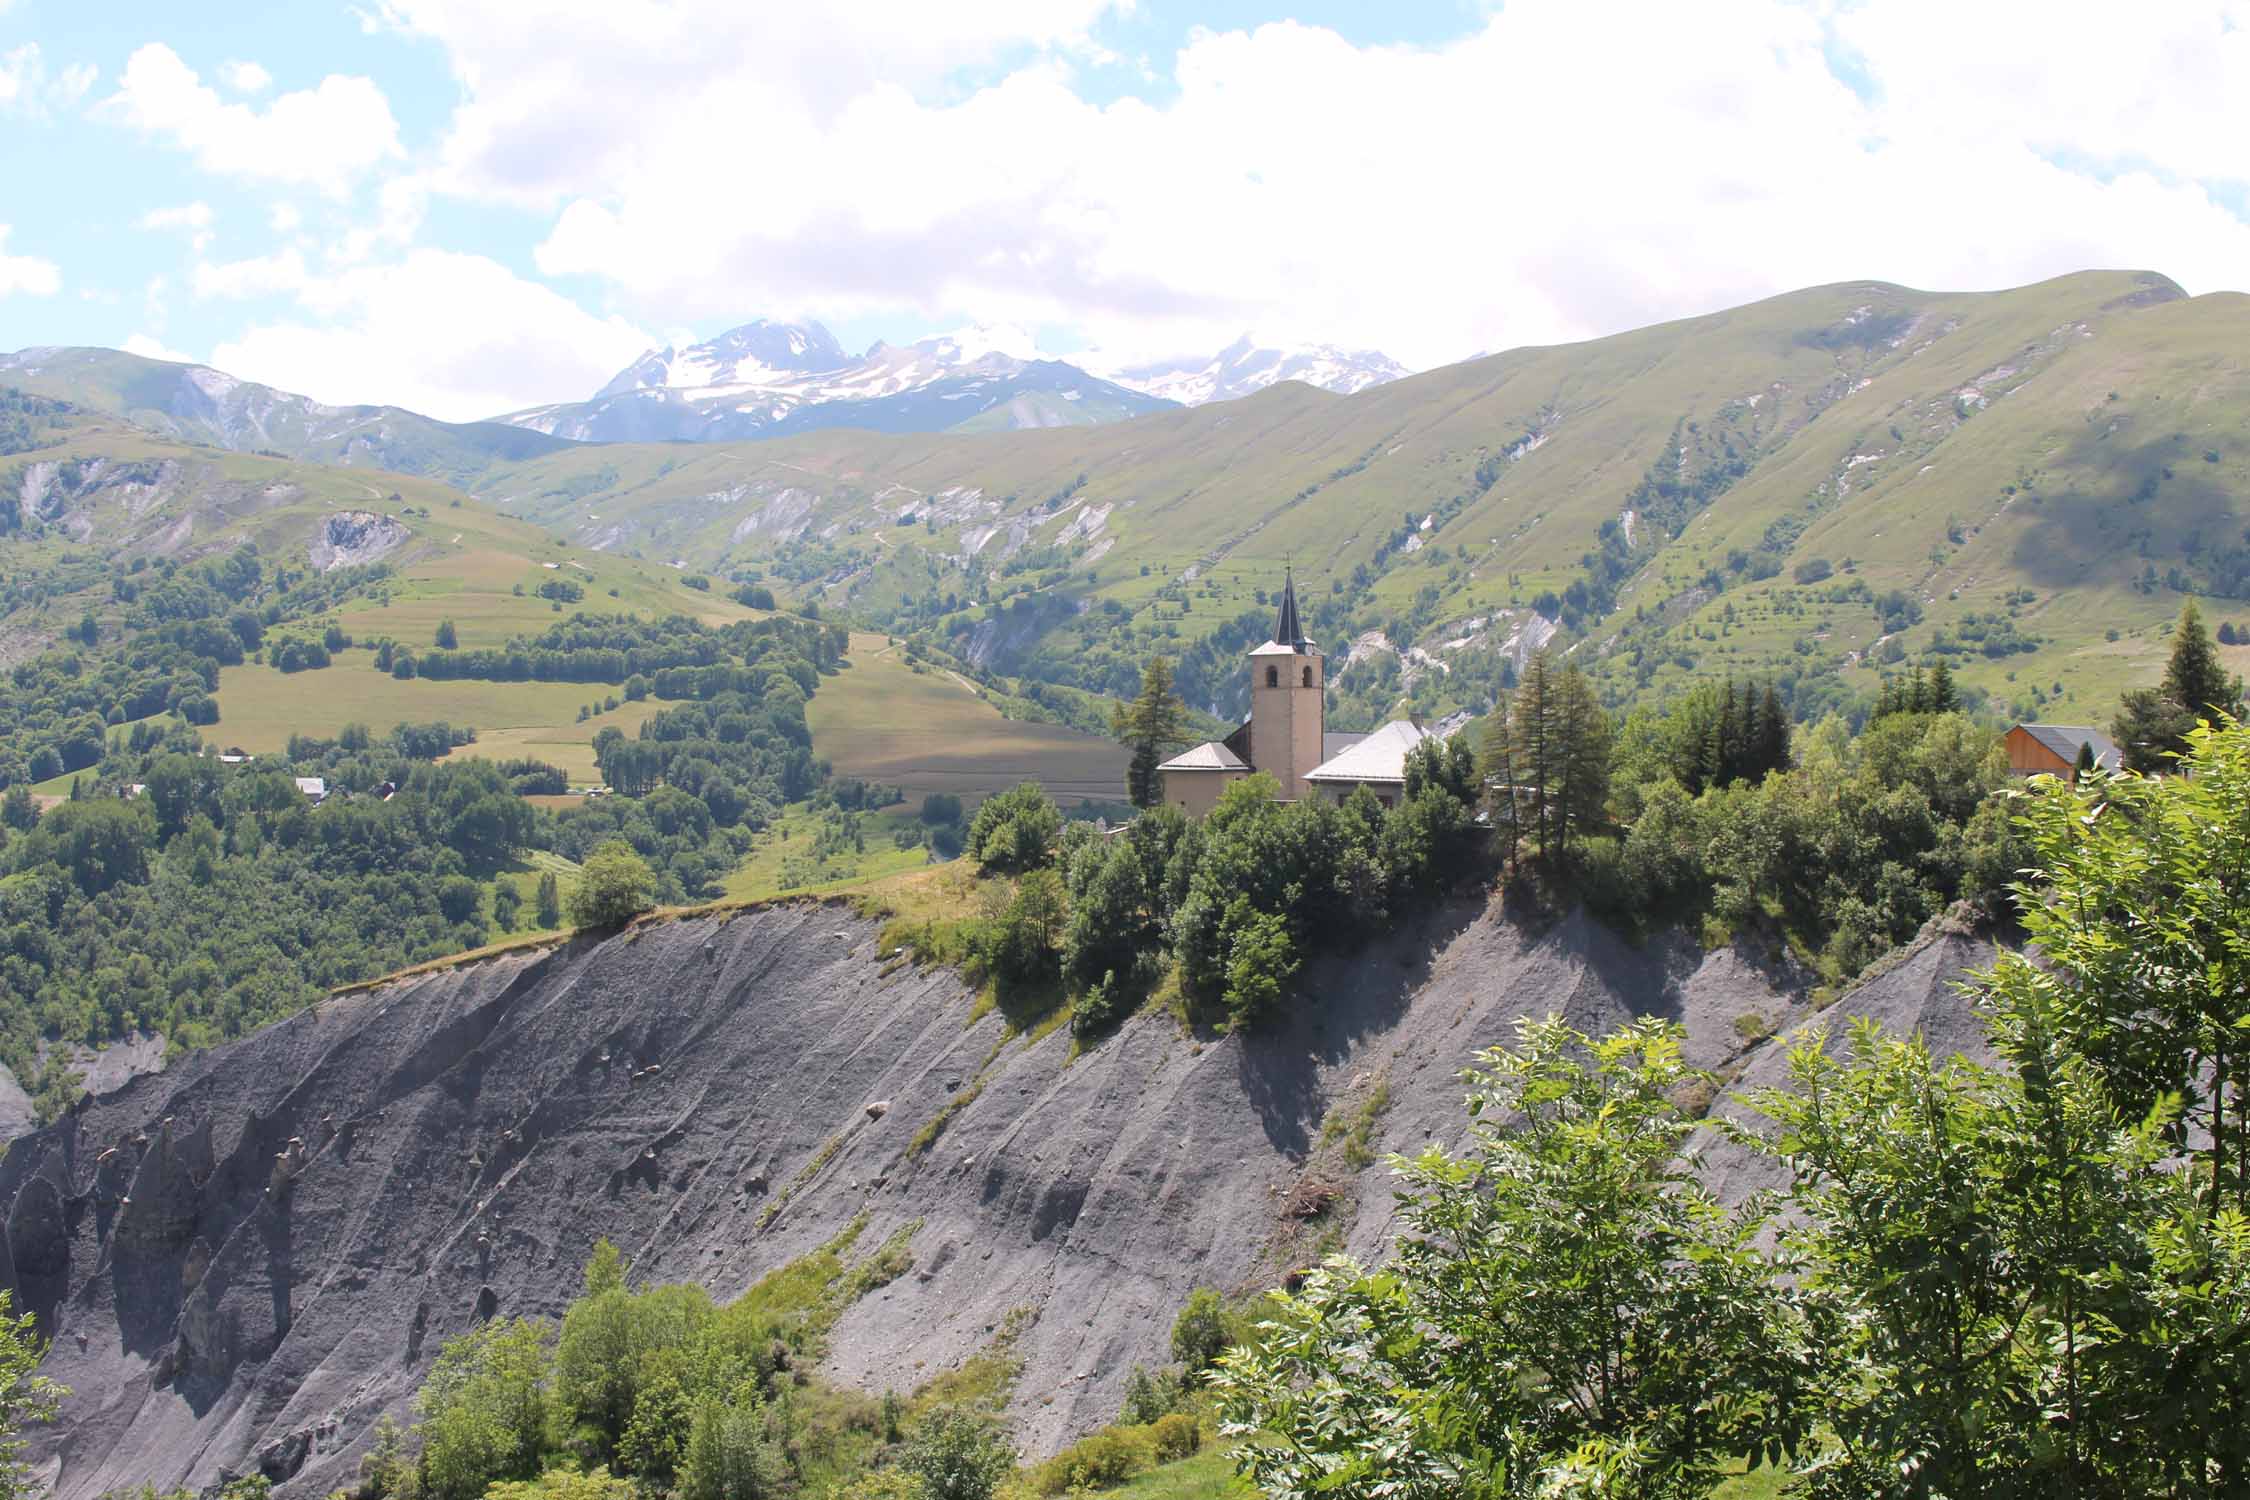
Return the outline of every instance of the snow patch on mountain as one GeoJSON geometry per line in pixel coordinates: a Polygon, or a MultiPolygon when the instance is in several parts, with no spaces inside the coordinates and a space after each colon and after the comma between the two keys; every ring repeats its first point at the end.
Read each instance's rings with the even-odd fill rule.
{"type": "Polygon", "coordinates": [[[1281,381],[1295,380],[1340,394],[1353,394],[1405,376],[1411,372],[1377,350],[1347,350],[1327,344],[1265,345],[1247,333],[1216,355],[1105,368],[1100,360],[1089,362],[1117,385],[1191,406],[1243,397],[1281,381]]]}
{"type": "Polygon", "coordinates": [[[1077,425],[1116,420],[1165,408],[1170,400],[1100,380],[1074,365],[1046,358],[1022,329],[968,327],[902,346],[880,342],[852,357],[821,324],[779,324],[760,319],[702,343],[647,351],[586,401],[539,407],[498,420],[576,441],[724,441],[843,426],[898,432],[942,430],[974,422],[979,428],[1077,425]]]}

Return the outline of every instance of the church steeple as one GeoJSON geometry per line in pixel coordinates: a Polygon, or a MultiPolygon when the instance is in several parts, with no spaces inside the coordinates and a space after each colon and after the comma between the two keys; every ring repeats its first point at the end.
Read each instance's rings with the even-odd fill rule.
{"type": "Polygon", "coordinates": [[[1301,627],[1293,583],[1293,569],[1285,573],[1285,584],[1273,637],[1275,643],[1300,651],[1311,649],[1312,642],[1306,638],[1301,627]]]}

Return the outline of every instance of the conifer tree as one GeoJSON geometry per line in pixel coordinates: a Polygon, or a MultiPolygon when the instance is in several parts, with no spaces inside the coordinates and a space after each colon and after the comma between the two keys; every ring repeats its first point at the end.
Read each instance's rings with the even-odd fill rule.
{"type": "Polygon", "coordinates": [[[2193,601],[2184,604],[2172,638],[2171,654],[2160,687],[2126,692],[2111,731],[2129,769],[2145,773],[2163,771],[2186,746],[2188,732],[2199,719],[2214,720],[2239,711],[2242,690],[2240,681],[2225,674],[2193,601]]]}
{"type": "Polygon", "coordinates": [[[2160,690],[2164,696],[2195,719],[2217,721],[2220,716],[2238,713],[2243,692],[2239,679],[2230,678],[2221,665],[2194,602],[2184,603],[2173,635],[2170,656],[2160,690]]]}
{"type": "Polygon", "coordinates": [[[1764,688],[1759,707],[1756,733],[1758,777],[1762,779],[1767,773],[1788,770],[1791,764],[1789,719],[1770,680],[1764,688]]]}
{"type": "Polygon", "coordinates": [[[1941,656],[1931,668],[1928,680],[1928,712],[1949,713],[1959,709],[1960,700],[1947,663],[1941,656]]]}
{"type": "Polygon", "coordinates": [[[1133,750],[1127,773],[1127,790],[1134,807],[1154,807],[1161,799],[1161,787],[1157,769],[1166,752],[1185,745],[1185,708],[1175,692],[1170,664],[1161,657],[1152,658],[1144,668],[1140,693],[1131,704],[1119,706],[1112,715],[1113,732],[1133,750]]]}

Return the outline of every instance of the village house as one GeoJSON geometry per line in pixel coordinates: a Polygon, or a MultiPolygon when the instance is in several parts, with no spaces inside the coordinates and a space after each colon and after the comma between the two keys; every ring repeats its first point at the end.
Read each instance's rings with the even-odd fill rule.
{"type": "Polygon", "coordinates": [[[1291,576],[1286,579],[1272,638],[1246,654],[1252,679],[1250,717],[1223,741],[1206,741],[1159,765],[1163,802],[1198,817],[1212,810],[1228,786],[1262,770],[1274,778],[1283,802],[1314,795],[1340,803],[1360,786],[1367,786],[1385,808],[1402,800],[1407,757],[1419,743],[1440,737],[1414,720],[1398,720],[1368,734],[1326,731],[1324,656],[1302,630],[1291,576]]]}
{"type": "Polygon", "coordinates": [[[2117,746],[2100,730],[2087,726],[2020,723],[2009,730],[2004,739],[2012,773],[2025,778],[2046,773],[2074,782],[2081,754],[2090,746],[2093,766],[2113,773],[2123,768],[2123,758],[2117,746]]]}

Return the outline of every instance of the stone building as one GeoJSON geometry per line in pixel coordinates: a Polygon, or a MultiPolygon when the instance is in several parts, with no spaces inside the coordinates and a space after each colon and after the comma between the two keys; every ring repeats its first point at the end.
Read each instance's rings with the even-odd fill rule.
{"type": "Polygon", "coordinates": [[[1325,729],[1325,657],[1302,629],[1291,576],[1285,582],[1272,638],[1248,652],[1251,715],[1227,739],[1196,745],[1159,766],[1163,801],[1197,817],[1209,812],[1229,785],[1262,770],[1274,777],[1284,802],[1315,795],[1340,801],[1359,785],[1367,785],[1385,806],[1395,805],[1402,792],[1406,758],[1416,744],[1434,735],[1412,720],[1395,721],[1371,733],[1332,733],[1325,729]]]}

